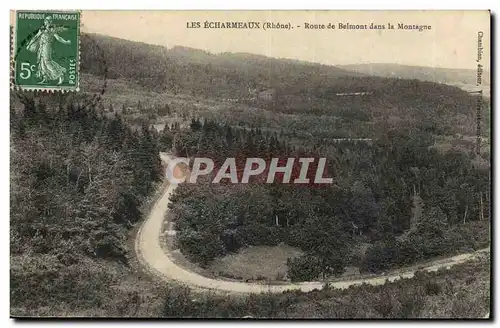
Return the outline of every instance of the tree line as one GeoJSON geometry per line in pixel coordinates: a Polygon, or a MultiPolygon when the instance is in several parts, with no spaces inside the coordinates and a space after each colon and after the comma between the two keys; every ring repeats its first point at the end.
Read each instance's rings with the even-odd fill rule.
{"type": "Polygon", "coordinates": [[[145,126],[139,131],[133,131],[123,123],[119,116],[107,120],[93,108],[87,108],[71,105],[63,108],[49,109],[42,103],[26,99],[24,111],[12,118],[12,144],[13,154],[11,162],[13,172],[11,200],[11,220],[15,237],[12,241],[15,250],[27,247],[49,252],[64,245],[68,251],[76,249],[101,257],[119,257],[124,255],[123,245],[126,231],[140,218],[139,207],[143,198],[151,193],[152,183],[159,180],[162,174],[156,141],[149,127],[145,126]]]}

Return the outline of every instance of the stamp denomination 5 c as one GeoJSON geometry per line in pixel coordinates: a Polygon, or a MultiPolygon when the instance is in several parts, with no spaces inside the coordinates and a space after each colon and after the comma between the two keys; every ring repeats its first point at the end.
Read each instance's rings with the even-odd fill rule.
{"type": "Polygon", "coordinates": [[[80,13],[73,11],[17,11],[16,16],[14,49],[14,76],[13,83],[22,89],[35,90],[78,91],[79,87],[79,51],[80,13]]]}

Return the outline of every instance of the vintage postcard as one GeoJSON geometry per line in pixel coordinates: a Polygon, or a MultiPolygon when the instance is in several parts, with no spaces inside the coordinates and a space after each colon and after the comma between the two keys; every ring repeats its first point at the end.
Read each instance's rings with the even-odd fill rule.
{"type": "Polygon", "coordinates": [[[10,312],[12,317],[74,317],[288,319],[491,319],[491,148],[490,11],[49,11],[11,11],[10,170],[10,312]]]}

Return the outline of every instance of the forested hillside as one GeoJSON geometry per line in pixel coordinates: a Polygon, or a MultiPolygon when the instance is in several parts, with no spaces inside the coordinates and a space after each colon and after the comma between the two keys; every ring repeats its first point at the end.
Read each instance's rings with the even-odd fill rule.
{"type": "MultiPolygon", "coordinates": [[[[246,54],[211,54],[200,50],[182,47],[168,48],[92,34],[82,36],[82,72],[113,79],[126,79],[146,89],[160,93],[192,95],[199,103],[202,98],[221,101],[231,100],[231,110],[216,113],[220,118],[223,114],[232,120],[253,120],[255,108],[267,110],[280,118],[284,128],[288,131],[288,121],[299,115],[309,120],[311,115],[321,116],[336,128],[338,137],[384,137],[391,129],[404,129],[409,132],[424,130],[437,135],[475,134],[476,98],[459,88],[443,84],[409,79],[369,76],[331,66],[246,54]],[[230,114],[238,109],[237,117],[230,114]]],[[[484,100],[482,116],[483,132],[488,137],[489,115],[489,104],[484,100]]],[[[306,123],[304,130],[311,132],[323,128],[314,122],[306,123]]],[[[211,113],[198,113],[204,116],[211,113]]]]}
{"type": "Polygon", "coordinates": [[[105,119],[92,108],[70,104],[66,107],[47,107],[44,103],[29,96],[21,96],[22,108],[11,108],[11,163],[10,197],[11,301],[12,313],[40,313],[59,315],[57,308],[68,302],[67,310],[94,311],[115,296],[115,302],[132,290],[120,292],[113,289],[113,285],[121,285],[120,280],[126,278],[126,270],[121,267],[127,265],[131,254],[127,244],[129,230],[142,218],[141,205],[153,190],[154,182],[160,179],[160,163],[156,143],[147,127],[137,133],[123,124],[120,118],[105,119]]]}
{"type": "MultiPolygon", "coordinates": [[[[82,92],[73,94],[11,93],[10,183],[11,305],[13,315],[51,315],[240,317],[245,315],[291,317],[400,317],[460,315],[468,317],[482,315],[489,300],[485,285],[487,272],[484,261],[462,266],[453,271],[454,281],[441,272],[380,287],[361,286],[344,291],[328,291],[229,298],[203,294],[173,285],[158,284],[135,266],[130,239],[162,181],[159,151],[170,151],[181,157],[205,156],[221,164],[226,157],[327,157],[327,170],[335,183],[325,187],[297,187],[277,184],[215,185],[201,178],[197,184],[180,185],[172,197],[171,212],[178,231],[176,242],[185,256],[204,267],[215,259],[253,245],[276,245],[283,243],[302,249],[304,255],[288,262],[290,280],[299,281],[340,276],[348,265],[358,266],[363,272],[376,273],[434,258],[488,246],[491,215],[489,146],[476,155],[467,139],[459,139],[468,147],[445,149],[437,147],[438,139],[461,134],[475,137],[477,97],[452,86],[414,80],[367,76],[330,66],[244,54],[211,54],[195,49],[179,47],[171,49],[97,35],[83,35],[81,41],[82,92]],[[166,124],[164,131],[157,133],[152,123],[166,124]],[[357,251],[361,244],[369,247],[362,255],[357,251]],[[436,304],[450,313],[437,313],[436,304]],[[355,142],[349,138],[366,138],[370,140],[355,142]],[[481,277],[468,278],[478,271],[481,277]]],[[[489,126],[489,104],[483,101],[483,127],[489,126]]]]}
{"type": "Polygon", "coordinates": [[[103,75],[97,64],[101,61],[102,53],[106,59],[107,75],[110,79],[121,77],[129,78],[144,86],[160,91],[179,92],[188,93],[193,92],[207,96],[225,96],[234,98],[248,96],[248,88],[268,88],[279,85],[286,81],[299,82],[304,79],[308,80],[317,79],[317,83],[329,78],[358,75],[355,73],[329,66],[243,54],[230,54],[214,55],[201,50],[183,47],[175,47],[171,49],[147,44],[92,34],[87,34],[82,40],[82,71],[96,75],[103,75]]]}

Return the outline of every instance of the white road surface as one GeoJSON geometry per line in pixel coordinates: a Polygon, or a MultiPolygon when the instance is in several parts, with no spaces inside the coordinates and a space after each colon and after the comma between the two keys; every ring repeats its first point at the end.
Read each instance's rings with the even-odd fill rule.
{"type": "MultiPolygon", "coordinates": [[[[168,210],[168,205],[170,201],[170,197],[176,186],[169,185],[154,205],[149,215],[142,225],[137,234],[135,246],[140,263],[155,275],[168,282],[174,281],[198,289],[216,290],[220,292],[245,293],[278,292],[289,290],[299,289],[305,292],[323,288],[324,282],[289,283],[281,285],[266,285],[254,283],[237,282],[212,279],[184,269],[173,262],[168,252],[160,245],[160,235],[165,215],[168,210]]],[[[330,287],[344,289],[350,286],[365,283],[373,285],[383,285],[387,280],[392,281],[402,278],[410,278],[414,276],[414,271],[398,274],[392,274],[353,280],[338,281],[329,283],[330,287]]],[[[444,267],[448,268],[454,265],[465,262],[475,257],[481,252],[490,251],[489,248],[475,252],[463,254],[429,263],[420,270],[435,271],[444,267]]],[[[171,157],[165,153],[160,153],[163,162],[167,162],[171,157]]]]}

